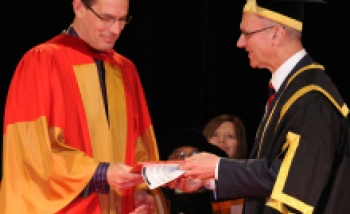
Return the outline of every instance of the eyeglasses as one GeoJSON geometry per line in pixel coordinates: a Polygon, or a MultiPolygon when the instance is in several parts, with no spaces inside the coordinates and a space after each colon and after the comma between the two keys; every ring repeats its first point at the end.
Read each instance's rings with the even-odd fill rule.
{"type": "Polygon", "coordinates": [[[132,18],[132,16],[130,15],[125,16],[127,17],[117,18],[104,17],[100,15],[96,12],[96,11],[92,9],[93,8],[85,3],[83,3],[87,9],[88,9],[99,19],[103,22],[106,27],[110,27],[111,26],[117,21],[124,26],[130,22],[132,18]]]}
{"type": "Polygon", "coordinates": [[[188,153],[184,151],[179,150],[174,152],[170,155],[170,159],[175,160],[182,160],[193,155],[200,153],[201,152],[197,150],[191,151],[193,152],[188,153]]]}
{"type": "Polygon", "coordinates": [[[249,32],[242,32],[242,34],[246,37],[244,38],[248,38],[254,34],[267,30],[272,28],[276,26],[270,26],[268,27],[267,27],[257,30],[249,32]]]}

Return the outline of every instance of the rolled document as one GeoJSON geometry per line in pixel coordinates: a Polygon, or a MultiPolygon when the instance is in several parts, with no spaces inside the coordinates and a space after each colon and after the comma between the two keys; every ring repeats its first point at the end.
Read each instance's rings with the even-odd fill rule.
{"type": "Polygon", "coordinates": [[[147,164],[143,166],[141,171],[143,179],[150,189],[153,189],[163,185],[181,176],[185,171],[183,170],[179,170],[178,168],[179,164],[173,164],[167,163],[169,164],[163,164],[160,163],[156,164],[147,164]]]}

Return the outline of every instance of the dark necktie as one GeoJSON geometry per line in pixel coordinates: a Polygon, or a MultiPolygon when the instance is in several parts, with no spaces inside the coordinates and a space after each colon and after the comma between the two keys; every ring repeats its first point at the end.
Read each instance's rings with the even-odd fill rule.
{"type": "Polygon", "coordinates": [[[275,90],[272,84],[270,83],[272,82],[269,82],[268,89],[268,94],[269,98],[268,96],[267,108],[268,112],[270,110],[272,102],[275,96],[275,90]]]}
{"type": "Polygon", "coordinates": [[[101,89],[103,99],[105,108],[105,112],[108,120],[108,103],[106,89],[105,74],[105,70],[103,61],[96,59],[95,60],[97,67],[101,89]]]}

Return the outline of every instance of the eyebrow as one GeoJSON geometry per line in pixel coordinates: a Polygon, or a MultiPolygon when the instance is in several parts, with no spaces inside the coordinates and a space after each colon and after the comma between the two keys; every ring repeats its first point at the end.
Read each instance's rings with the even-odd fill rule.
{"type": "Polygon", "coordinates": [[[120,19],[122,19],[127,18],[128,14],[118,17],[115,16],[111,14],[105,13],[103,13],[99,14],[105,18],[120,19]]]}

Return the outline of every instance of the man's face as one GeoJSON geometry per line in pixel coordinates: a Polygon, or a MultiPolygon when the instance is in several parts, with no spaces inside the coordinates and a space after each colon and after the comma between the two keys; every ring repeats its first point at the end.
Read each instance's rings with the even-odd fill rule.
{"type": "MultiPolygon", "coordinates": [[[[125,26],[125,20],[128,14],[129,0],[96,0],[90,7],[86,7],[81,1],[81,10],[84,10],[77,15],[79,22],[79,36],[91,46],[96,49],[102,51],[112,49],[121,32],[125,26]]],[[[76,0],[79,2],[81,0],[76,0]]]]}
{"type": "Polygon", "coordinates": [[[269,68],[269,63],[272,57],[271,52],[272,50],[270,46],[271,33],[273,33],[273,26],[266,26],[262,19],[256,15],[251,13],[243,13],[241,24],[240,26],[242,34],[240,36],[237,42],[237,48],[244,48],[248,53],[248,57],[250,61],[251,68],[269,68]]]}

